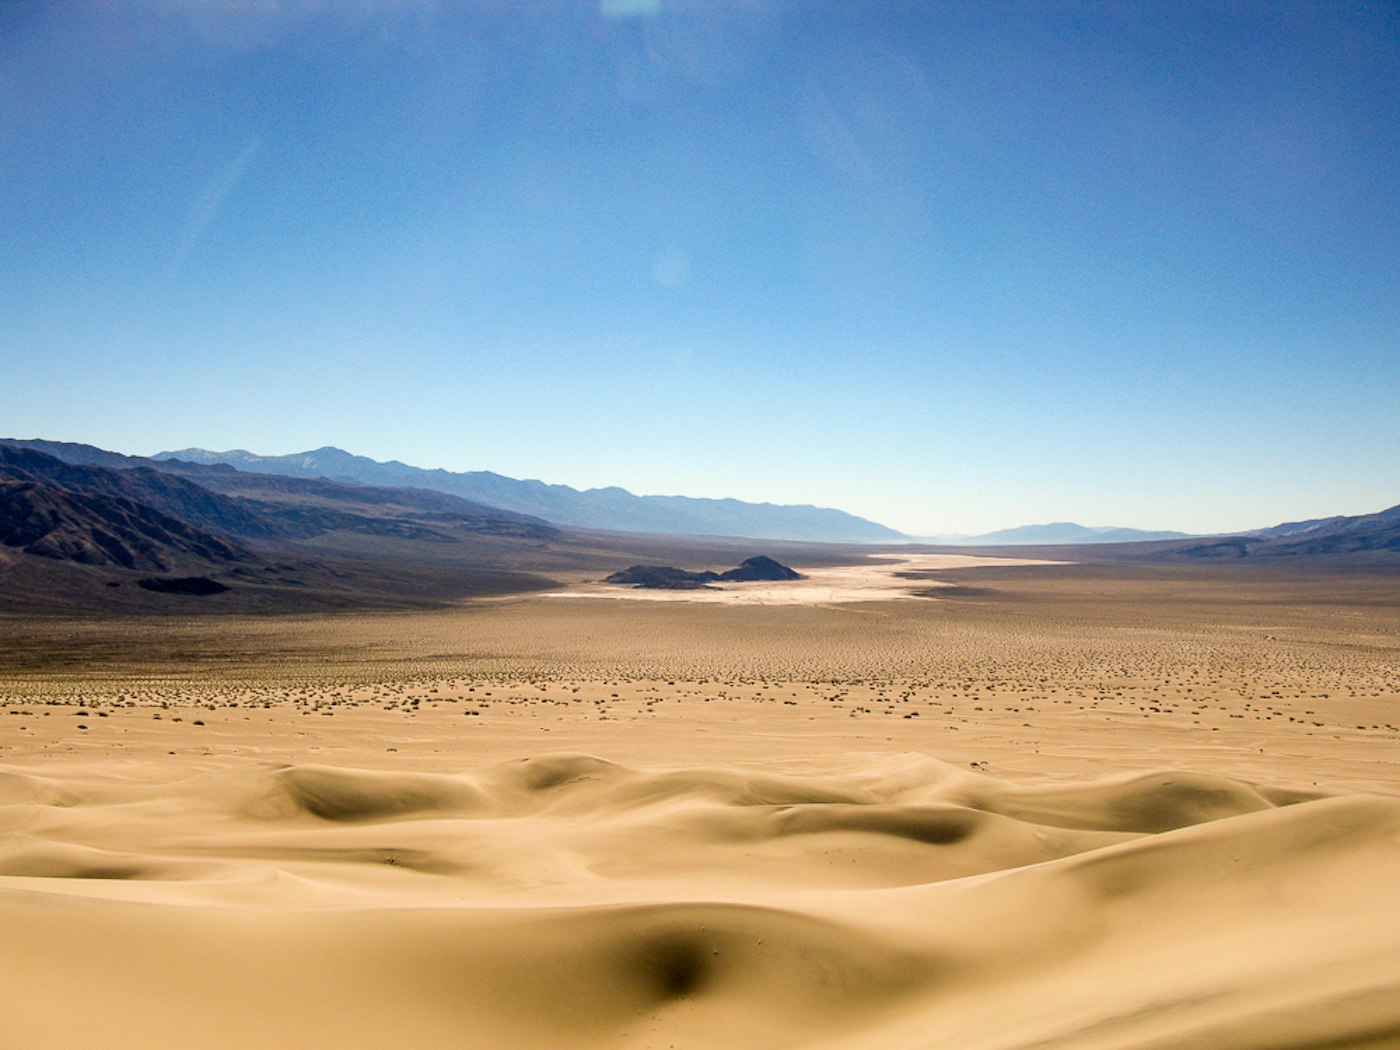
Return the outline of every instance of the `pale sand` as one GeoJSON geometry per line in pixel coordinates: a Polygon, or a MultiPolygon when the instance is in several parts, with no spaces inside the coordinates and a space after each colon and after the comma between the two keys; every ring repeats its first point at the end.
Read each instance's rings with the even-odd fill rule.
{"type": "Polygon", "coordinates": [[[28,651],[56,654],[27,670],[16,649],[0,685],[0,1047],[12,1048],[691,1048],[1400,1047],[1400,613],[1390,604],[1288,597],[1266,604],[1191,581],[1126,598],[1107,584],[1026,583],[1010,602],[764,607],[535,599],[435,614],[308,620],[25,626],[28,651]]]}
{"type": "Polygon", "coordinates": [[[676,590],[631,587],[595,582],[581,583],[563,591],[545,592],[544,598],[598,598],[714,604],[787,605],[819,605],[916,599],[919,591],[949,585],[935,580],[909,578],[909,574],[921,574],[942,570],[1063,564],[1055,561],[940,554],[874,554],[861,564],[803,569],[801,580],[785,581],[716,582],[701,588],[676,590]]]}

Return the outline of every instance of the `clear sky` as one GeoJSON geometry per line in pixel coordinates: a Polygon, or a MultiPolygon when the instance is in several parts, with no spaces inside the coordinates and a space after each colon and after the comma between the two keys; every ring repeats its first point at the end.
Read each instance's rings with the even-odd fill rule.
{"type": "Polygon", "coordinates": [[[0,436],[78,440],[133,454],[191,446],[285,453],[331,444],[377,458],[590,486],[837,506],[913,533],[969,532],[1049,520],[1214,532],[1400,503],[1400,7],[1393,3],[859,2],[855,0],[610,0],[583,2],[17,0],[0,4],[0,436]]]}

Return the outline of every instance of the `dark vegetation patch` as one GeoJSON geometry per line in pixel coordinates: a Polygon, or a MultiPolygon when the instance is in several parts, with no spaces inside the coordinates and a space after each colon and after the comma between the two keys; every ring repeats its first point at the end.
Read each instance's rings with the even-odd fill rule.
{"type": "Polygon", "coordinates": [[[160,593],[196,596],[207,596],[231,591],[230,587],[211,578],[203,576],[188,577],[144,578],[137,581],[138,586],[149,591],[160,593]]]}

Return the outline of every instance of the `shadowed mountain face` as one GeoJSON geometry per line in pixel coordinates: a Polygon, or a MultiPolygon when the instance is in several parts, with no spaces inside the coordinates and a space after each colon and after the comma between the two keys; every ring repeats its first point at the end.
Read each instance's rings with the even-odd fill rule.
{"type": "Polygon", "coordinates": [[[227,464],[247,471],[375,485],[426,488],[575,527],[623,531],[844,542],[879,542],[905,538],[901,533],[865,519],[829,508],[748,503],[731,499],[708,499],[674,496],[638,496],[616,486],[582,491],[566,486],[511,478],[485,471],[459,473],[413,467],[397,461],[379,462],[329,447],[286,456],[261,456],[241,450],[218,452],[196,449],[158,453],[156,460],[177,459],[198,464],[227,464]]]}
{"type": "Polygon", "coordinates": [[[34,441],[0,445],[0,477],[41,481],[73,490],[128,498],[206,530],[251,541],[305,540],[333,531],[433,542],[453,542],[461,532],[544,539],[558,534],[544,521],[436,493],[386,489],[247,474],[228,467],[210,467],[121,456],[88,446],[34,441]]]}
{"type": "Polygon", "coordinates": [[[187,606],[188,600],[233,590],[231,609],[343,608],[364,604],[415,605],[483,594],[517,593],[552,585],[552,580],[521,569],[549,565],[550,545],[561,533],[548,523],[426,491],[385,489],[245,474],[227,467],[161,464],[76,445],[55,444],[55,450],[81,462],[64,462],[30,443],[24,448],[0,444],[0,609],[73,612],[101,609],[146,613],[187,606]],[[185,574],[137,579],[138,573],[185,574]]]}
{"type": "Polygon", "coordinates": [[[0,446],[40,452],[74,466],[94,466],[125,470],[145,467],[187,478],[208,489],[226,494],[280,498],[314,499],[334,503],[404,507],[417,511],[476,515],[540,524],[548,524],[540,519],[427,489],[369,486],[358,483],[336,483],[323,479],[300,478],[284,473],[251,473],[223,463],[207,464],[168,458],[159,459],[121,454],[80,443],[0,438],[0,446]]]}
{"type": "Polygon", "coordinates": [[[119,496],[65,490],[33,481],[5,480],[0,481],[0,544],[40,557],[89,565],[149,571],[168,571],[187,559],[227,566],[253,562],[254,556],[245,549],[135,501],[119,496]]]}
{"type": "Polygon", "coordinates": [[[0,476],[13,480],[32,481],[76,493],[132,501],[195,527],[250,539],[284,538],[289,531],[272,516],[260,515],[257,507],[244,500],[221,496],[184,479],[143,467],[120,470],[104,467],[69,464],[38,451],[0,445],[0,476]]]}

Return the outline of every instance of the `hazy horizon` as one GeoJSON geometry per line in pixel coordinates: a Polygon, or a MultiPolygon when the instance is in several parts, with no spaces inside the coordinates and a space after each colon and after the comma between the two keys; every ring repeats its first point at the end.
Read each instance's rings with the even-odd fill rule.
{"type": "Polygon", "coordinates": [[[968,534],[1055,520],[1215,534],[1324,515],[1372,513],[1400,500],[1400,11],[1390,4],[1087,5],[687,3],[649,0],[507,5],[417,2],[245,5],[139,1],[126,5],[33,3],[0,7],[0,223],[0,343],[6,356],[0,431],[139,454],[190,447],[279,455],[331,445],[378,460],[628,491],[835,507],[914,535],[968,534]]]}

